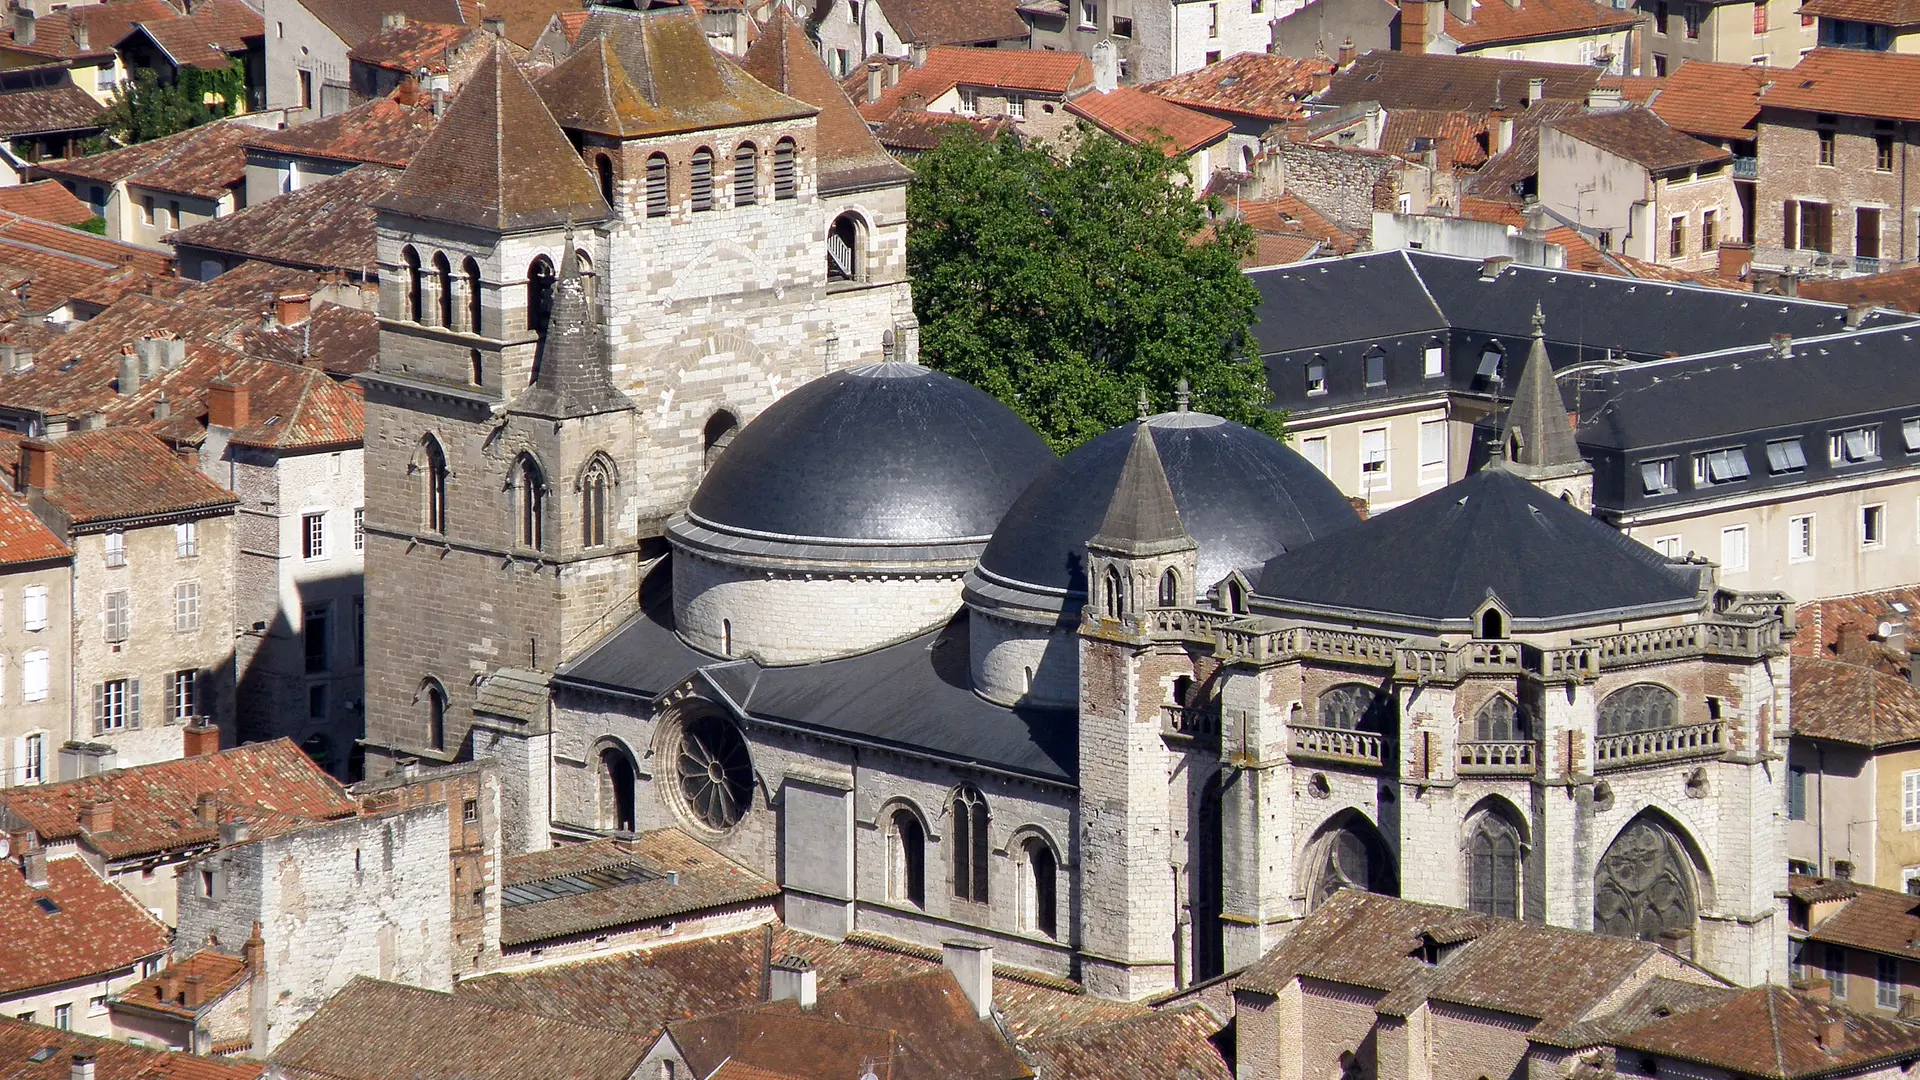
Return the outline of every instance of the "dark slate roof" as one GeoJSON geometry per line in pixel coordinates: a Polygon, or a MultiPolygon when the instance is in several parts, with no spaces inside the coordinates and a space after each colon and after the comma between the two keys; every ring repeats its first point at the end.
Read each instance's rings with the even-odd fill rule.
{"type": "Polygon", "coordinates": [[[680,683],[698,668],[716,661],[682,643],[675,630],[671,599],[671,565],[663,560],[648,573],[641,590],[641,610],[563,669],[563,682],[615,690],[649,698],[680,683]]]}
{"type": "Polygon", "coordinates": [[[599,221],[611,214],[586,166],[500,41],[496,41],[491,55],[483,59],[438,126],[410,162],[395,191],[378,202],[377,207],[413,216],[500,231],[549,227],[565,221],[599,221]]]}
{"type": "Polygon", "coordinates": [[[1018,494],[1055,459],[1043,440],[1012,411],[987,394],[955,378],[908,363],[884,363],[844,370],[807,383],[774,403],[741,431],[709,472],[691,501],[689,517],[701,524],[725,530],[795,538],[897,543],[927,543],[988,537],[1018,494]]]}
{"type": "Polygon", "coordinates": [[[1577,620],[1623,609],[1689,609],[1697,604],[1696,569],[1675,563],[1518,477],[1499,469],[1487,469],[1376,517],[1337,537],[1297,548],[1265,564],[1256,592],[1284,607],[1374,614],[1403,624],[1437,629],[1441,623],[1469,620],[1489,595],[1496,595],[1519,626],[1578,625],[1577,620]]]}
{"type": "MultiPolygon", "coordinates": [[[[1284,550],[1351,528],[1359,519],[1339,490],[1305,459],[1264,433],[1203,413],[1164,413],[1146,420],[1185,528],[1199,546],[1197,587],[1204,591],[1236,569],[1251,569],[1284,550]]],[[[993,576],[1055,592],[1085,595],[1085,545],[1101,526],[1140,421],[1113,429],[1075,450],[1025,491],[1008,512],[982,556],[981,571],[993,576]]]]}
{"type": "Polygon", "coordinates": [[[557,420],[633,409],[633,403],[613,383],[601,333],[578,270],[578,262],[570,229],[560,278],[555,287],[548,332],[541,343],[536,376],[526,391],[511,405],[510,412],[557,420]]]}

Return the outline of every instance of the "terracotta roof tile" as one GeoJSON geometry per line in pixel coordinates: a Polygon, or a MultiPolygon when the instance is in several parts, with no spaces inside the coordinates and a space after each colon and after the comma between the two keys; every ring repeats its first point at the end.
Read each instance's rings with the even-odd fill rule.
{"type": "Polygon", "coordinates": [[[1906,893],[1853,882],[1795,876],[1789,881],[1794,898],[1810,903],[1833,900],[1844,900],[1837,910],[1809,928],[1808,940],[1831,943],[1891,956],[1920,960],[1920,898],[1906,893]]]}
{"type": "Polygon", "coordinates": [[[1761,107],[1912,121],[1920,121],[1920,99],[1910,89],[1920,82],[1920,56],[1847,49],[1819,48],[1808,54],[1791,71],[1773,72],[1775,82],[1761,94],[1761,107]]]}
{"type": "MultiPolygon", "coordinates": [[[[1582,103],[1601,77],[1595,67],[1441,54],[1418,54],[1376,50],[1358,58],[1350,67],[1335,74],[1328,89],[1315,100],[1335,106],[1374,100],[1386,108],[1471,109],[1486,111],[1499,107],[1518,108],[1527,94],[1530,78],[1545,78],[1544,101],[1582,103]]],[[[1488,3],[1503,5],[1503,0],[1484,0],[1488,3]]]]}
{"type": "Polygon", "coordinates": [[[1587,114],[1555,121],[1549,126],[1555,130],[1657,173],[1730,161],[1733,155],[1728,151],[1672,129],[1654,113],[1645,109],[1629,108],[1587,114]]]}
{"type": "Polygon", "coordinates": [[[303,6],[338,36],[350,50],[381,32],[383,15],[390,13],[402,14],[410,21],[437,23],[471,23],[458,0],[384,0],[377,4],[364,3],[359,0],[303,0],[303,6]]]}
{"type": "Polygon", "coordinates": [[[1040,1080],[1232,1080],[1235,1074],[1213,1041],[1221,1028],[1217,1019],[1197,1005],[1159,1011],[1147,1016],[1023,1043],[1022,1048],[1040,1080]]]}
{"type": "Polygon", "coordinates": [[[1771,1080],[1790,1080],[1864,1068],[1870,1064],[1920,1053],[1920,1029],[1892,1020],[1864,1015],[1774,985],[1750,989],[1727,1001],[1650,1023],[1617,1040],[1620,1046],[1771,1080]],[[1840,1023],[1844,1033],[1838,1044],[1830,1047],[1823,1042],[1829,1023],[1840,1023]]]}
{"type": "Polygon", "coordinates": [[[189,1021],[246,981],[249,971],[243,958],[208,949],[203,949],[183,959],[172,962],[152,976],[126,988],[113,1001],[113,1007],[131,1006],[144,1011],[155,1012],[189,1021]],[[186,981],[193,976],[200,979],[201,1004],[196,1008],[186,1005],[186,981]]]}
{"type": "Polygon", "coordinates": [[[904,42],[931,47],[946,45],[972,45],[1029,37],[1028,28],[1015,9],[1014,0],[880,0],[884,15],[904,42]]]}
{"type": "Polygon", "coordinates": [[[0,188],[0,211],[61,225],[81,225],[98,215],[55,180],[42,180],[22,185],[0,188]]]}
{"type": "Polygon", "coordinates": [[[1222,139],[1233,127],[1232,122],[1186,108],[1169,100],[1129,87],[1118,87],[1112,91],[1086,93],[1068,101],[1067,110],[1090,121],[1103,130],[1128,143],[1160,142],[1169,157],[1182,157],[1222,139]]]}
{"type": "Polygon", "coordinates": [[[265,1073],[266,1063],[213,1058],[145,1048],[115,1039],[82,1035],[8,1017],[0,1020],[0,1074],[12,1080],[70,1080],[74,1054],[93,1055],[95,1080],[255,1080],[265,1073]]]}
{"type": "Polygon", "coordinates": [[[377,165],[363,165],[305,188],[275,197],[225,217],[210,219],[171,234],[167,239],[178,248],[204,249],[292,266],[366,274],[375,272],[378,264],[375,242],[376,203],[393,193],[401,180],[401,171],[377,165]]]}
{"type": "Polygon", "coordinates": [[[758,40],[749,48],[740,65],[746,72],[778,92],[817,108],[815,146],[822,192],[906,182],[913,175],[883,148],[849,98],[816,55],[801,26],[782,5],[777,7],[758,40]]]}
{"type": "Polygon", "coordinates": [[[872,122],[882,121],[909,107],[911,98],[925,105],[958,86],[1017,90],[1063,97],[1092,83],[1092,65],[1084,55],[1066,52],[1038,52],[950,46],[931,48],[922,67],[905,67],[896,84],[883,90],[876,102],[864,101],[864,69],[857,71],[841,84],[852,94],[860,92],[854,100],[862,115],[872,122]]]}
{"type": "Polygon", "coordinates": [[[168,951],[167,929],[128,893],[96,874],[82,858],[48,859],[46,889],[30,887],[17,861],[0,862],[0,924],[7,927],[5,948],[0,948],[0,994],[11,996],[36,988],[99,977],[168,951]]]}
{"type": "Polygon", "coordinates": [[[1229,205],[1257,233],[1300,233],[1320,241],[1334,254],[1348,254],[1357,249],[1361,238],[1337,225],[1312,206],[1296,196],[1286,195],[1266,200],[1232,200],[1229,205]]]}
{"type": "Polygon", "coordinates": [[[1417,158],[1429,147],[1436,151],[1438,163],[1458,169],[1474,169],[1488,161],[1488,115],[1482,112],[1467,110],[1440,110],[1398,108],[1387,111],[1377,149],[1411,159],[1417,158]]]}
{"type": "Polygon", "coordinates": [[[430,72],[447,72],[450,68],[450,54],[470,40],[477,41],[485,31],[466,25],[408,21],[402,26],[386,29],[350,49],[348,54],[350,61],[415,76],[423,67],[430,72]]]}
{"type": "Polygon", "coordinates": [[[547,25],[549,19],[555,15],[565,18],[579,17],[583,21],[586,14],[584,0],[480,0],[473,19],[478,20],[497,16],[504,19],[507,40],[524,49],[531,48],[547,25]]]}
{"type": "Polygon", "coordinates": [[[1623,102],[1634,105],[1647,106],[1664,89],[1668,81],[1666,77],[1652,76],[1626,76],[1604,75],[1595,83],[1598,88],[1620,89],[1623,102]]]}
{"type": "Polygon", "coordinates": [[[1297,58],[1252,52],[1236,54],[1201,68],[1144,85],[1140,89],[1188,107],[1282,122],[1304,114],[1299,102],[1312,93],[1314,76],[1333,73],[1336,64],[1325,58],[1297,58]]]}
{"type": "Polygon", "coordinates": [[[1255,233],[1253,251],[1243,258],[1240,265],[1243,270],[1292,264],[1316,256],[1326,244],[1323,240],[1301,233],[1255,233]]]}
{"type": "Polygon", "coordinates": [[[8,491],[0,490],[0,565],[17,565],[72,557],[72,550],[45,525],[19,497],[8,491]]]}
{"type": "Polygon", "coordinates": [[[220,121],[193,128],[170,136],[90,156],[42,164],[40,171],[57,178],[114,183],[122,181],[153,189],[218,200],[245,181],[245,144],[259,130],[235,121],[220,121]]]}
{"type": "Polygon", "coordinates": [[[1803,15],[1902,27],[1920,24],[1920,3],[1915,0],[1808,0],[1799,8],[1803,15]]]}
{"type": "Polygon", "coordinates": [[[172,274],[172,260],[163,253],[56,224],[0,211],[0,287],[23,299],[26,310],[50,311],[77,299],[88,299],[104,306],[126,291],[145,291],[155,278],[172,274]]]}
{"type": "MultiPolygon", "coordinates": [[[[373,313],[330,303],[315,303],[307,322],[285,327],[270,320],[245,334],[241,348],[250,356],[296,365],[316,366],[337,377],[371,371],[379,349],[379,322],[373,313]]],[[[357,384],[341,384],[349,393],[359,396],[357,384]]],[[[354,406],[356,428],[360,406],[354,406]]]]}
{"type": "Polygon", "coordinates": [[[41,17],[35,21],[32,45],[16,42],[12,23],[0,30],[0,46],[8,51],[57,59],[102,58],[114,56],[114,46],[124,38],[136,22],[179,18],[180,11],[164,0],[113,0],[107,3],[69,7],[41,17]],[[87,47],[81,48],[76,42],[76,30],[87,38],[87,47]]]}
{"type": "Polygon", "coordinates": [[[1795,734],[1871,748],[1920,741],[1920,691],[1906,680],[1865,667],[1830,659],[1807,657],[1796,659],[1791,671],[1792,721],[1795,734]]]}
{"type": "MultiPolygon", "coordinates": [[[[335,379],[320,367],[247,358],[232,360],[217,366],[190,363],[142,386],[140,392],[107,412],[108,423],[141,426],[175,445],[197,445],[205,438],[207,388],[216,379],[248,389],[251,423],[231,433],[235,444],[278,450],[314,450],[360,446],[364,437],[364,401],[358,387],[335,379]],[[170,411],[166,419],[153,419],[155,401],[164,396],[170,411]]],[[[306,326],[294,326],[275,334],[276,343],[298,348],[306,326]]],[[[318,305],[314,312],[339,311],[371,324],[373,317],[330,305],[318,305]]]]}
{"type": "Polygon", "coordinates": [[[1517,188],[1538,175],[1539,133],[1543,125],[1583,114],[1584,104],[1577,101],[1546,99],[1519,113],[1515,118],[1512,142],[1505,151],[1493,156],[1469,178],[1467,186],[1475,194],[1498,199],[1514,198],[1517,188]]]}
{"type": "Polygon", "coordinates": [[[376,99],[335,115],[285,130],[258,133],[247,142],[248,147],[286,155],[378,164],[404,168],[427,141],[439,120],[427,103],[407,104],[391,96],[376,99]]]}
{"type": "Polygon", "coordinates": [[[1472,9],[1470,22],[1461,22],[1449,11],[1446,18],[1446,34],[1464,47],[1481,48],[1502,44],[1538,41],[1610,31],[1626,30],[1638,25],[1638,16],[1630,10],[1617,9],[1587,0],[1519,0],[1514,7],[1505,0],[1480,0],[1472,9]]]}
{"type": "Polygon", "coordinates": [[[50,415],[83,416],[112,409],[121,404],[117,388],[119,358],[123,349],[143,337],[170,333],[186,342],[185,363],[218,366],[239,357],[236,348],[248,320],[229,310],[221,310],[178,300],[129,293],[118,298],[91,319],[59,335],[42,339],[30,334],[26,342],[35,348],[32,369],[0,377],[0,399],[17,408],[34,410],[50,415]]]}
{"type": "Polygon", "coordinates": [[[93,97],[77,87],[67,85],[53,88],[19,90],[0,93],[0,135],[13,137],[58,132],[80,132],[100,129],[104,109],[93,97]]]}
{"type": "Polygon", "coordinates": [[[310,822],[353,816],[357,806],[345,790],[286,739],[250,744],[212,754],[111,771],[80,779],[0,793],[0,804],[31,827],[46,842],[78,838],[108,858],[118,859],[198,847],[218,841],[218,827],[201,822],[197,810],[203,793],[216,796],[218,822],[246,822],[253,836],[265,836],[310,822]],[[114,830],[97,834],[84,833],[79,823],[79,808],[89,800],[111,800],[114,830]]]}
{"type": "Polygon", "coordinates": [[[1836,303],[1853,304],[1863,303],[1911,313],[1920,312],[1920,266],[1910,266],[1877,274],[1841,279],[1824,279],[1808,278],[1799,282],[1798,296],[1805,299],[1836,303]]]}
{"type": "Polygon", "coordinates": [[[1687,61],[1666,78],[1666,84],[1653,100],[1650,108],[1674,129],[1703,137],[1742,140],[1753,140],[1761,92],[1772,80],[1791,76],[1778,70],[1755,66],[1687,61]]]}
{"type": "Polygon", "coordinates": [[[781,891],[772,883],[673,828],[647,832],[630,841],[606,839],[534,852],[506,859],[502,869],[502,886],[516,894],[503,900],[501,944],[514,946],[756,901],[771,901],[781,891]],[[575,877],[590,889],[557,895],[540,884],[575,877]]]}
{"type": "Polygon", "coordinates": [[[264,17],[242,0],[198,0],[189,15],[138,22],[128,34],[143,33],[150,38],[179,66],[215,70],[232,66],[232,56],[246,52],[250,40],[264,37],[264,17]]]}
{"type": "Polygon", "coordinates": [[[991,139],[1016,131],[1013,122],[1004,117],[963,117],[952,114],[915,111],[900,111],[873,127],[874,134],[884,147],[901,152],[921,152],[935,148],[944,136],[961,127],[970,128],[982,138],[991,139]]]}
{"type": "MultiPolygon", "coordinates": [[[[68,434],[48,444],[54,447],[54,483],[45,496],[77,525],[153,515],[217,509],[234,505],[238,499],[182,460],[165,444],[147,432],[131,429],[106,429],[68,434]]],[[[0,469],[16,469],[25,437],[0,432],[0,469]]]]}

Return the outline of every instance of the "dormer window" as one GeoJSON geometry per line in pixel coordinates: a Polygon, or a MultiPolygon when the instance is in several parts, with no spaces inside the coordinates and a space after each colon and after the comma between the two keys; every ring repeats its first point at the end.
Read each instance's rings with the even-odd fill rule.
{"type": "Polygon", "coordinates": [[[1306,367],[1306,394],[1310,396],[1323,394],[1327,393],[1326,370],[1326,364],[1324,359],[1316,356],[1306,367]]]}
{"type": "Polygon", "coordinates": [[[1920,418],[1910,418],[1902,421],[1902,436],[1904,447],[1907,453],[1920,453],[1920,418]]]}
{"type": "Polygon", "coordinates": [[[1774,474],[1801,472],[1807,467],[1802,441],[1797,438],[1791,439],[1770,441],[1767,445],[1770,472],[1774,474]]]}
{"type": "Polygon", "coordinates": [[[1860,427],[1829,433],[1829,463],[1835,465],[1860,463],[1880,460],[1880,433],[1878,427],[1860,427]]]}
{"type": "Polygon", "coordinates": [[[1712,450],[1694,455],[1694,487],[1722,485],[1746,480],[1751,475],[1744,448],[1736,447],[1712,450]]]}
{"type": "Polygon", "coordinates": [[[1644,495],[1658,495],[1671,494],[1676,490],[1674,484],[1674,457],[1647,461],[1643,461],[1640,466],[1644,495]]]}
{"type": "Polygon", "coordinates": [[[1504,352],[1497,343],[1490,343],[1483,352],[1476,373],[1479,378],[1494,380],[1503,380],[1504,352]]]}

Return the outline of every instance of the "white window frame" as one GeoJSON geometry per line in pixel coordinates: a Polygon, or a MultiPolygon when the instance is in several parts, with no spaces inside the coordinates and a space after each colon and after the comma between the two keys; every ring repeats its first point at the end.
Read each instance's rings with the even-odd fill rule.
{"type": "Polygon", "coordinates": [[[43,648],[30,650],[22,655],[21,693],[23,702],[31,703],[46,701],[50,694],[51,675],[49,650],[43,648]]]}
{"type": "Polygon", "coordinates": [[[1014,121],[1023,121],[1027,119],[1026,100],[1023,95],[1015,94],[1009,94],[1007,98],[1007,116],[1014,121]]]}
{"type": "Polygon", "coordinates": [[[1721,567],[1724,572],[1744,572],[1749,568],[1751,557],[1751,532],[1747,525],[1723,527],[1721,531],[1721,567]],[[1737,541],[1738,547],[1738,562],[1732,557],[1734,549],[1731,545],[1737,541]]]}
{"type": "Polygon", "coordinates": [[[1788,523],[1787,546],[1789,563],[1802,563],[1814,561],[1816,557],[1816,527],[1815,514],[1790,516],[1788,523]]]}
{"type": "Polygon", "coordinates": [[[1672,457],[1644,460],[1638,463],[1641,474],[1643,494],[1647,496],[1657,496],[1675,493],[1675,467],[1677,459],[1672,457]],[[1655,470],[1653,474],[1659,478],[1658,484],[1648,483],[1649,469],[1655,470]]]}
{"type": "Polygon", "coordinates": [[[42,631],[48,626],[48,588],[43,585],[31,585],[24,588],[22,597],[23,609],[23,628],[28,631],[42,631]]]}
{"type": "Polygon", "coordinates": [[[181,558],[197,557],[199,553],[197,522],[187,521],[174,525],[176,550],[176,557],[181,558]]]}
{"type": "Polygon", "coordinates": [[[1828,448],[1829,464],[1838,466],[1876,461],[1881,458],[1879,426],[1869,425],[1829,433],[1828,448]]]}
{"type": "Polygon", "coordinates": [[[356,553],[363,553],[365,549],[365,534],[364,507],[354,508],[353,519],[352,550],[356,553]]]}
{"type": "Polygon", "coordinates": [[[123,530],[110,530],[103,535],[103,556],[106,567],[123,567],[127,565],[126,537],[123,530]]]}
{"type": "Polygon", "coordinates": [[[1327,435],[1306,436],[1301,439],[1301,455],[1324,475],[1330,476],[1331,469],[1330,454],[1330,439],[1327,435]]]}
{"type": "Polygon", "coordinates": [[[957,86],[956,91],[957,99],[956,112],[961,115],[976,115],[978,111],[978,90],[968,86],[957,86]]]}
{"type": "Polygon", "coordinates": [[[1444,351],[1443,346],[1437,343],[1426,345],[1423,356],[1423,378],[1435,378],[1444,377],[1445,372],[1444,351]]]}
{"type": "Polygon", "coordinates": [[[1920,770],[1907,770],[1901,774],[1902,796],[1902,831],[1920,830],[1920,770]]]}
{"type": "Polygon", "coordinates": [[[1385,426],[1361,429],[1358,462],[1359,487],[1365,492],[1390,490],[1391,486],[1391,454],[1390,429],[1385,426]],[[1376,436],[1378,441],[1378,449],[1369,451],[1368,442],[1376,436]]]}
{"type": "Polygon", "coordinates": [[[1650,545],[1656,552],[1668,558],[1675,559],[1681,558],[1684,554],[1682,547],[1682,538],[1679,534],[1653,538],[1650,545]]]}
{"type": "Polygon", "coordinates": [[[1862,550],[1876,550],[1887,546],[1888,517],[1886,511],[1886,503],[1865,505],[1860,508],[1859,521],[1859,541],[1862,550]],[[1873,528],[1869,528],[1869,522],[1873,522],[1873,528]]]}
{"type": "Polygon", "coordinates": [[[309,562],[326,560],[327,556],[326,514],[323,510],[303,513],[301,517],[300,538],[303,560],[309,562]]]}
{"type": "Polygon", "coordinates": [[[199,583],[195,581],[176,582],[173,591],[173,615],[174,629],[176,633],[189,633],[199,631],[201,623],[201,608],[199,583]]]}
{"type": "Polygon", "coordinates": [[[1419,427],[1419,482],[1423,485],[1445,484],[1448,474],[1448,420],[1441,418],[1421,421],[1419,427]]]}
{"type": "Polygon", "coordinates": [[[167,677],[168,685],[167,701],[168,715],[173,722],[180,724],[191,723],[197,716],[199,673],[198,669],[185,669],[169,673],[167,677]]]}
{"type": "Polygon", "coordinates": [[[22,736],[18,742],[19,763],[18,768],[21,784],[36,784],[44,782],[46,778],[45,768],[47,735],[44,731],[34,731],[22,736]]]}

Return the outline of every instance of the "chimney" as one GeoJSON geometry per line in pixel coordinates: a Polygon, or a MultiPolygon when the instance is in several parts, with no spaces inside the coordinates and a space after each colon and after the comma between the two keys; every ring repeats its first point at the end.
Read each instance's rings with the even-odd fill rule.
{"type": "Polygon", "coordinates": [[[1310,77],[1310,83],[1311,93],[1315,95],[1320,94],[1330,88],[1332,73],[1332,68],[1316,63],[1310,77]]]}
{"type": "Polygon", "coordinates": [[[1492,144],[1489,151],[1495,155],[1505,152],[1513,143],[1514,120],[1511,116],[1496,115],[1492,144]]]}
{"type": "Polygon", "coordinates": [[[506,22],[503,16],[489,16],[483,19],[483,26],[486,31],[497,37],[505,37],[506,22]]]}
{"type": "Polygon", "coordinates": [[[41,440],[29,440],[21,444],[21,485],[29,491],[43,493],[51,488],[54,482],[55,460],[55,448],[51,443],[41,440]]]}
{"type": "Polygon", "coordinates": [[[1865,637],[1862,626],[1850,621],[1843,623],[1838,627],[1836,637],[1836,655],[1843,658],[1858,651],[1864,643],[1865,637]]]}
{"type": "Polygon", "coordinates": [[[71,1058],[71,1080],[94,1080],[95,1074],[95,1054],[88,1052],[79,1052],[73,1054],[71,1058]]]}
{"type": "Polygon", "coordinates": [[[979,1017],[984,1018],[990,1015],[992,1004],[993,952],[991,945],[950,939],[942,944],[942,963],[954,976],[979,1017]]]}
{"type": "Polygon", "coordinates": [[[1718,272],[1720,276],[1736,280],[1744,278],[1752,259],[1753,245],[1723,240],[1718,247],[1718,272]]]}
{"type": "Polygon", "coordinates": [[[917,68],[924,67],[928,58],[928,47],[921,43],[910,43],[909,48],[909,62],[912,67],[917,68]]]}
{"type": "Polygon", "coordinates": [[[134,345],[128,344],[122,347],[119,363],[116,391],[120,395],[129,396],[138,392],[141,381],[141,362],[134,345]]]}
{"type": "Polygon", "coordinates": [[[875,103],[881,95],[883,83],[882,60],[869,61],[866,76],[866,103],[875,103]]]}
{"type": "Polygon", "coordinates": [[[1602,112],[1616,110],[1624,107],[1624,97],[1622,89],[1618,87],[1602,87],[1596,86],[1587,93],[1586,108],[1592,112],[1602,112]]]}
{"type": "Polygon", "coordinates": [[[196,1010],[202,1005],[204,988],[204,977],[197,973],[191,973],[184,976],[181,1004],[188,1009],[196,1010]]]}
{"type": "Polygon", "coordinates": [[[223,848],[248,842],[250,831],[247,822],[235,820],[230,822],[222,823],[219,828],[220,834],[220,843],[223,848]]]}
{"type": "Polygon", "coordinates": [[[904,65],[890,62],[884,65],[887,86],[892,87],[898,85],[904,65]]]}
{"type": "Polygon", "coordinates": [[[85,53],[90,47],[90,36],[88,28],[83,23],[73,22],[70,26],[70,36],[76,52],[85,53]]]}
{"type": "Polygon", "coordinates": [[[1093,91],[1100,93],[1112,92],[1117,86],[1117,60],[1114,47],[1110,41],[1103,40],[1094,45],[1091,55],[1091,61],[1093,72],[1093,91]]]}
{"type": "Polygon", "coordinates": [[[201,792],[197,798],[195,810],[197,820],[200,825],[210,827],[218,825],[218,800],[216,794],[212,792],[201,792]]]}
{"type": "Polygon", "coordinates": [[[163,393],[155,400],[153,408],[153,419],[158,420],[165,420],[170,418],[171,412],[171,403],[163,393]]]}
{"type": "Polygon", "coordinates": [[[276,300],[276,321],[281,326],[294,326],[307,321],[311,314],[311,294],[303,292],[280,294],[276,300]]]}
{"type": "Polygon", "coordinates": [[[796,1000],[802,1009],[813,1009],[817,1000],[817,982],[815,969],[807,960],[796,956],[789,956],[771,965],[770,1000],[777,1001],[789,999],[796,1000]]]}
{"type": "Polygon", "coordinates": [[[1832,997],[1830,980],[1823,978],[1814,978],[1800,984],[1796,988],[1799,992],[1808,998],[1818,1002],[1829,1003],[1832,997]]]}
{"type": "Polygon", "coordinates": [[[1785,333],[1773,333],[1770,338],[1772,356],[1776,359],[1789,359],[1793,356],[1792,343],[1792,335],[1785,333]]]}
{"type": "Polygon", "coordinates": [[[209,755],[217,752],[220,748],[220,730],[216,725],[205,722],[197,722],[189,725],[184,729],[183,740],[183,756],[190,758],[209,755]]]}
{"type": "Polygon", "coordinates": [[[1350,505],[1362,521],[1367,520],[1370,509],[1367,499],[1363,496],[1354,496],[1347,499],[1350,505]]]}
{"type": "Polygon", "coordinates": [[[1338,69],[1343,70],[1348,68],[1354,63],[1356,56],[1356,47],[1352,37],[1347,36],[1338,50],[1338,69]]]}
{"type": "Polygon", "coordinates": [[[243,947],[242,958],[246,968],[253,972],[258,972],[264,969],[265,955],[261,923],[255,920],[250,935],[243,947]]]}
{"type": "Polygon", "coordinates": [[[1819,1046],[1830,1053],[1842,1053],[1846,1048],[1846,1034],[1844,1020],[1838,1016],[1833,1016],[1822,1024],[1818,1037],[1819,1046]]]}
{"type": "Polygon", "coordinates": [[[80,807],[78,818],[79,825],[83,832],[90,834],[110,833],[114,831],[114,811],[112,799],[104,796],[86,800],[80,807]]]}
{"type": "Polygon", "coordinates": [[[14,40],[17,45],[33,45],[35,41],[35,26],[36,16],[30,8],[22,7],[15,11],[13,20],[14,40]]]}
{"type": "Polygon", "coordinates": [[[221,380],[217,380],[209,384],[207,392],[208,426],[236,430],[247,426],[250,422],[250,401],[248,388],[221,380]]]}
{"type": "Polygon", "coordinates": [[[1862,302],[1850,304],[1845,316],[1845,326],[1850,329],[1855,329],[1859,327],[1873,310],[1874,304],[1862,302]]]}
{"type": "Polygon", "coordinates": [[[407,25],[407,19],[404,13],[396,12],[383,13],[382,20],[382,31],[388,31],[402,29],[407,25]]]}
{"type": "Polygon", "coordinates": [[[1497,255],[1483,259],[1480,274],[1480,281],[1496,281],[1504,271],[1511,266],[1514,261],[1511,256],[1497,255]]]}
{"type": "Polygon", "coordinates": [[[45,889],[48,885],[46,854],[44,849],[36,847],[26,853],[21,862],[25,882],[30,888],[45,889]]]}
{"type": "MultiPolygon", "coordinates": [[[[1528,86],[1528,95],[1525,105],[1530,108],[1542,101],[1545,93],[1546,81],[1545,77],[1534,77],[1529,79],[1528,86]]],[[[1517,8],[1519,0],[1508,0],[1517,8]]]]}

